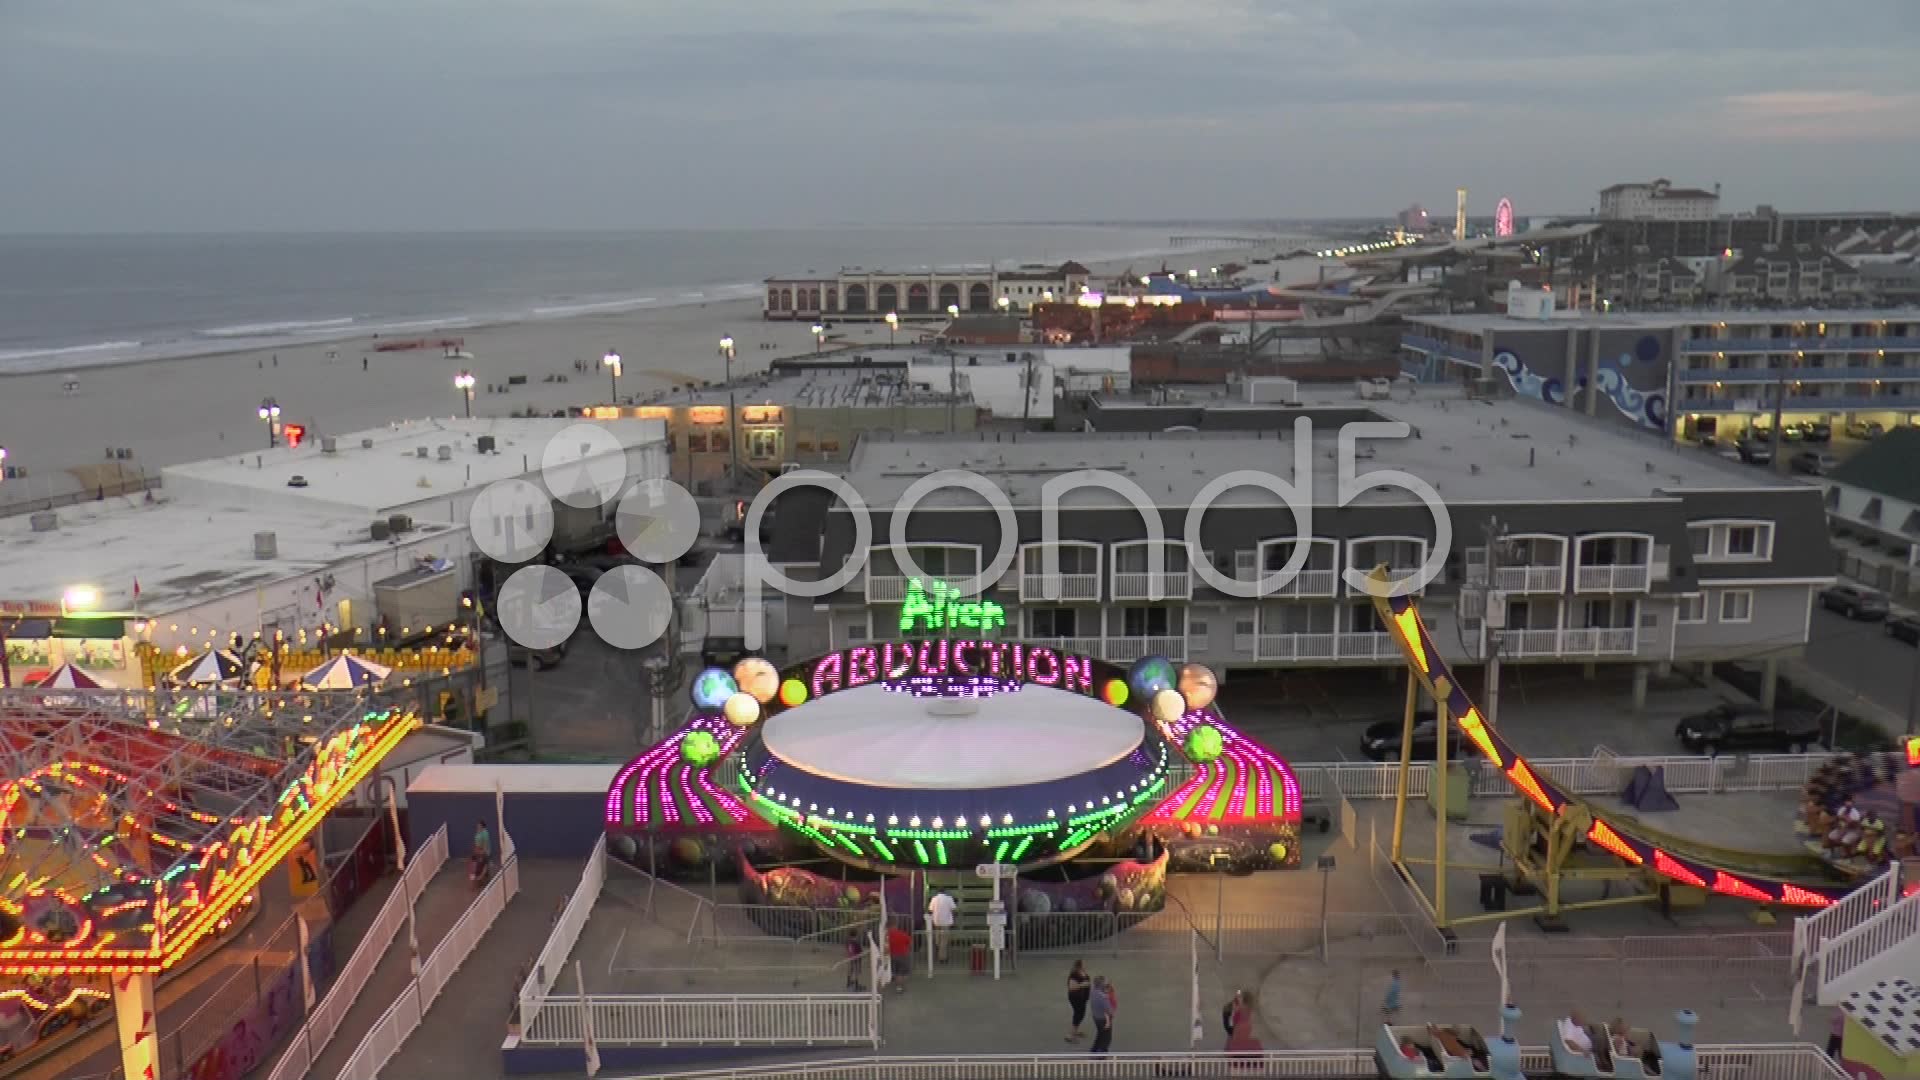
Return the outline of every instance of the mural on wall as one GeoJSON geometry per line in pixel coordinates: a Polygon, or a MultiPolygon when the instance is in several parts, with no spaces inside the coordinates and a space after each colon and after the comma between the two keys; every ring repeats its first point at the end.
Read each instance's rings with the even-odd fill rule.
{"type": "Polygon", "coordinates": [[[1566,405],[1566,392],[1563,383],[1556,378],[1542,376],[1535,372],[1510,350],[1502,350],[1495,353],[1492,361],[1494,366],[1505,375],[1516,394],[1531,397],[1556,405],[1566,405]]]}
{"type": "MultiPolygon", "coordinates": [[[[1634,385],[1636,375],[1644,373],[1643,382],[1651,380],[1664,387],[1665,373],[1661,363],[1662,350],[1658,337],[1642,335],[1627,349],[1614,358],[1599,362],[1592,389],[1612,405],[1626,419],[1637,426],[1664,432],[1667,420],[1665,389],[1643,389],[1634,385]]],[[[1567,390],[1561,379],[1537,374],[1514,351],[1502,349],[1493,356],[1493,364],[1506,378],[1516,394],[1535,398],[1554,405],[1567,405],[1567,390]]],[[[1576,380],[1575,391],[1589,389],[1585,377],[1576,380]]]]}
{"type": "MultiPolygon", "coordinates": [[[[251,1072],[269,1062],[271,1053],[278,1043],[304,1020],[299,964],[297,956],[265,985],[251,1007],[238,1015],[216,1043],[190,1064],[186,1073],[191,1080],[243,1080],[251,1072]]],[[[308,959],[317,994],[323,994],[334,976],[331,936],[331,925],[315,933],[309,943],[308,959]]]]}

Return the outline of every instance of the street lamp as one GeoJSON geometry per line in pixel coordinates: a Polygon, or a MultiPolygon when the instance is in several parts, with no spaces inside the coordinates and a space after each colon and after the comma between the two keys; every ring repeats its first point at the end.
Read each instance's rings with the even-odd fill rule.
{"type": "Polygon", "coordinates": [[[470,419],[472,415],[472,403],[476,381],[475,377],[470,371],[462,370],[454,378],[454,384],[462,393],[465,406],[465,416],[470,419]]]}
{"type": "Polygon", "coordinates": [[[885,316],[885,321],[889,329],[889,341],[890,347],[896,343],[896,337],[899,320],[897,313],[889,311],[885,316]]]}
{"type": "Polygon", "coordinates": [[[735,343],[731,335],[723,335],[719,342],[719,349],[725,360],[725,375],[728,391],[729,455],[729,480],[733,479],[737,476],[739,460],[737,410],[735,403],[735,393],[732,381],[731,369],[735,354],[735,343]]]}
{"type": "Polygon", "coordinates": [[[823,352],[823,342],[825,327],[819,323],[815,323],[810,327],[815,341],[815,349],[816,353],[823,352]]]}
{"type": "Polygon", "coordinates": [[[950,319],[957,319],[959,315],[959,308],[957,304],[949,304],[946,309],[950,319]]]}
{"type": "Polygon", "coordinates": [[[1011,304],[1011,298],[1003,294],[997,302],[1000,309],[1003,314],[1007,312],[1011,304]]]}
{"type": "Polygon", "coordinates": [[[609,349],[603,358],[603,363],[610,371],[613,404],[618,404],[618,381],[621,371],[622,358],[616,350],[609,349]]]}
{"type": "Polygon", "coordinates": [[[277,445],[276,436],[279,420],[282,410],[273,397],[264,398],[257,410],[257,415],[267,427],[269,438],[269,447],[272,448],[277,445]]]}

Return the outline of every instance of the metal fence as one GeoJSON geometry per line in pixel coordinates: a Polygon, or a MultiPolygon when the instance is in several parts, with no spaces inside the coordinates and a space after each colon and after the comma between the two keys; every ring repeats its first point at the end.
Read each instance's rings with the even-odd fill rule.
{"type": "Polygon", "coordinates": [[[730,995],[552,995],[521,1036],[521,1045],[582,1045],[585,1035],[584,1021],[589,1013],[597,1043],[664,1046],[687,1045],[879,1045],[880,994],[871,992],[842,994],[730,995]]]}
{"type": "Polygon", "coordinates": [[[547,995],[553,988],[588,921],[605,885],[607,873],[606,846],[604,842],[595,845],[578,884],[560,913],[517,996],[518,1010],[517,1022],[524,1027],[532,1023],[547,995]]]}
{"type": "MultiPolygon", "coordinates": [[[[1534,1011],[1601,1008],[1644,1009],[1652,998],[1675,998],[1674,1004],[1690,1005],[1783,1002],[1792,994],[1786,978],[1792,935],[1788,931],[1748,934],[1678,935],[1509,940],[1507,963],[1510,994],[1534,1011]]],[[[1486,954],[1427,960],[1428,979],[1450,996],[1496,1000],[1500,981],[1486,954]]]]}
{"type": "Polygon", "coordinates": [[[1920,891],[1903,898],[1875,916],[1827,941],[1819,950],[1816,983],[1822,999],[1833,1000],[1836,985],[1851,973],[1894,949],[1920,942],[1920,891]]]}
{"type": "MultiPolygon", "coordinates": [[[[1282,1051],[1232,1055],[1222,1053],[991,1055],[969,1056],[879,1057],[743,1066],[692,1072],[643,1074],[655,1080],[1163,1080],[1167,1078],[1242,1077],[1296,1080],[1377,1076],[1373,1049],[1282,1051]]],[[[1703,1044],[1694,1049],[1701,1076],[1736,1077],[1740,1080],[1846,1080],[1846,1076],[1819,1048],[1808,1044],[1703,1044]]],[[[1553,1067],[1547,1047],[1522,1047],[1520,1067],[1529,1074],[1549,1073],[1553,1067]]],[[[641,1080],[639,1073],[621,1080],[641,1080]]]]}
{"type": "MultiPolygon", "coordinates": [[[[1585,758],[1529,759],[1536,772],[1541,772],[1577,796],[1618,794],[1636,767],[1660,768],[1668,791],[1679,794],[1798,790],[1831,755],[1823,753],[1708,757],[1683,755],[1623,757],[1604,752],[1585,758]]],[[[1382,799],[1395,797],[1399,769],[1398,762],[1311,762],[1294,764],[1304,797],[1333,803],[1343,799],[1382,799]]],[[[1511,784],[1499,770],[1485,768],[1472,772],[1471,793],[1478,797],[1497,797],[1511,794],[1511,784]]],[[[1425,799],[1431,770],[1416,761],[1407,776],[1409,798],[1425,799]]]]}

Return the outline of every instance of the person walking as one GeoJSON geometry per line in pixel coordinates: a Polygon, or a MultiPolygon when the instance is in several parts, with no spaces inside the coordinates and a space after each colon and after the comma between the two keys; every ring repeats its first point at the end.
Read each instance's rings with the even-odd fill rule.
{"type": "Polygon", "coordinates": [[[897,926],[887,928],[886,938],[891,970],[891,981],[896,993],[904,993],[907,987],[907,977],[911,974],[912,948],[912,936],[904,929],[897,926]]]}
{"type": "Polygon", "coordinates": [[[1401,972],[1397,968],[1391,972],[1381,1007],[1381,1013],[1386,1022],[1390,1024],[1396,1020],[1400,1012],[1402,1004],[1402,985],[1401,972]]]}
{"type": "Polygon", "coordinates": [[[1844,1010],[1838,1008],[1834,1009],[1826,1047],[1826,1055],[1836,1063],[1840,1062],[1843,1047],[1846,1015],[1844,1010]]]}
{"type": "Polygon", "coordinates": [[[470,859],[470,880],[476,884],[480,883],[488,873],[492,862],[492,843],[490,834],[483,821],[476,823],[476,828],[473,838],[470,859]]]}
{"type": "Polygon", "coordinates": [[[1104,976],[1095,975],[1092,980],[1090,1005],[1095,1033],[1090,1049],[1091,1053],[1101,1055],[1108,1053],[1112,1045],[1116,998],[1112,993],[1104,976]]]}
{"type": "Polygon", "coordinates": [[[1067,978],[1067,998],[1071,1013],[1071,1027],[1066,1042],[1079,1042],[1083,1036],[1081,1030],[1089,1005],[1091,981],[1085,970],[1083,961],[1075,960],[1067,978]]]}
{"type": "Polygon", "coordinates": [[[956,900],[943,889],[930,899],[928,908],[932,929],[936,961],[943,963],[947,960],[951,932],[956,920],[956,900]]]}
{"type": "Polygon", "coordinates": [[[1250,992],[1240,991],[1235,996],[1232,1003],[1233,1011],[1231,1015],[1229,1034],[1226,1045],[1228,1052],[1238,1054],[1257,1054],[1263,1052],[1263,1046],[1255,1032],[1253,998],[1250,992]]]}
{"type": "Polygon", "coordinates": [[[1224,1032],[1230,1044],[1235,1029],[1236,1019],[1242,1000],[1242,991],[1236,991],[1222,1009],[1221,1019],[1224,1032]]]}

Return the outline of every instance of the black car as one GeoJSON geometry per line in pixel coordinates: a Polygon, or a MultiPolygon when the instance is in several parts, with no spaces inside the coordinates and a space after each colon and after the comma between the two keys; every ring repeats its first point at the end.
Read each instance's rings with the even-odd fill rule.
{"type": "Polygon", "coordinates": [[[1920,615],[1908,613],[1888,617],[1883,624],[1883,630],[1888,636],[1911,645],[1920,646],[1920,615]]]}
{"type": "Polygon", "coordinates": [[[1725,751],[1749,753],[1802,752],[1820,742],[1821,729],[1816,716],[1799,713],[1771,712],[1757,705],[1722,704],[1680,720],[1675,729],[1676,737],[1689,752],[1713,755],[1725,751]]]}
{"type": "Polygon", "coordinates": [[[1853,619],[1873,621],[1887,618],[1890,612],[1888,600],[1884,595],[1858,585],[1842,582],[1820,590],[1819,600],[1822,607],[1853,619]]]}
{"type": "MultiPolygon", "coordinates": [[[[1398,760],[1401,750],[1401,736],[1404,729],[1404,720],[1401,716],[1382,719],[1371,724],[1364,730],[1361,742],[1362,753],[1372,761],[1398,760]]],[[[1413,737],[1412,760],[1432,760],[1436,753],[1435,730],[1435,712],[1424,710],[1416,713],[1413,737]]],[[[1457,728],[1449,724],[1449,758],[1458,758],[1465,750],[1466,746],[1457,728]]]]}
{"type": "Polygon", "coordinates": [[[1821,444],[1830,443],[1832,438],[1832,426],[1830,422],[1825,420],[1818,420],[1807,424],[1805,430],[1805,437],[1807,442],[1821,444]]]}
{"type": "Polygon", "coordinates": [[[1735,446],[1741,462],[1756,465],[1770,465],[1774,459],[1770,442],[1764,439],[1747,438],[1740,441],[1735,446]]]}

